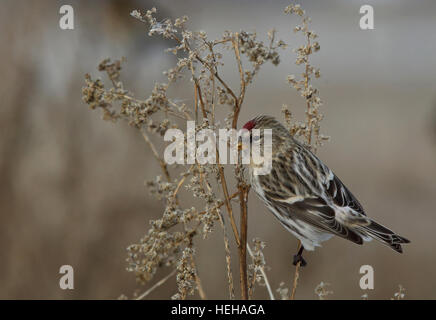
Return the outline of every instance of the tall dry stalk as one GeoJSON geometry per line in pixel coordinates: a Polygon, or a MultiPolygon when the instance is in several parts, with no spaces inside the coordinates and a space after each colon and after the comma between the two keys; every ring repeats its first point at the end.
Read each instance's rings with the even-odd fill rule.
{"type": "MultiPolygon", "coordinates": [[[[321,147],[323,141],[328,140],[328,138],[320,133],[320,122],[324,117],[318,108],[323,104],[318,94],[318,90],[312,86],[311,81],[313,76],[317,78],[320,76],[320,71],[310,64],[309,58],[315,52],[319,51],[320,47],[319,43],[314,40],[318,37],[315,32],[309,29],[310,19],[300,5],[290,5],[285,8],[285,13],[290,15],[294,14],[301,18],[301,24],[294,27],[294,32],[302,34],[306,42],[295,50],[297,54],[295,65],[303,65],[304,71],[298,79],[293,75],[288,75],[288,81],[300,94],[305,101],[306,107],[306,118],[304,123],[297,123],[291,126],[291,114],[286,105],[283,109],[286,121],[290,127],[291,133],[295,136],[303,136],[307,145],[315,153],[320,145],[321,147]]],[[[291,289],[290,299],[294,301],[300,275],[301,262],[298,262],[296,266],[291,289]]],[[[297,250],[301,249],[301,243],[299,240],[297,250]]]]}

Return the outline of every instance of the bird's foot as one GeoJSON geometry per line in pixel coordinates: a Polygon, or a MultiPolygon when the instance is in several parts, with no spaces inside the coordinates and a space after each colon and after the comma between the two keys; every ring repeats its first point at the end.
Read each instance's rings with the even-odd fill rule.
{"type": "Polygon", "coordinates": [[[302,256],[301,254],[297,254],[293,256],[293,265],[296,266],[300,261],[300,266],[303,267],[305,267],[307,264],[305,260],[302,256]]]}

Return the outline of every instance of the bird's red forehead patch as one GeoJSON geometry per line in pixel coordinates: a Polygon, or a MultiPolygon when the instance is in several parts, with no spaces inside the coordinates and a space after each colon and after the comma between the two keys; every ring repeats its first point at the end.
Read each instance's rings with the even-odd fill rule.
{"type": "Polygon", "coordinates": [[[243,127],[243,129],[248,129],[246,130],[251,131],[255,125],[255,121],[253,120],[251,120],[247,122],[243,127]]]}

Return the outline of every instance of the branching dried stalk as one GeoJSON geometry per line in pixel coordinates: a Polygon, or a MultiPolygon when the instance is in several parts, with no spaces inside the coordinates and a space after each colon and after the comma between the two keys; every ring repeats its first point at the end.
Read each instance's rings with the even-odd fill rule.
{"type": "MultiPolygon", "coordinates": [[[[318,37],[316,33],[309,29],[310,19],[300,5],[290,5],[285,8],[285,13],[290,15],[294,14],[301,18],[301,25],[297,25],[293,32],[300,33],[304,36],[306,43],[296,49],[297,57],[295,61],[295,65],[304,65],[304,71],[299,79],[292,75],[288,75],[288,81],[300,94],[306,103],[306,118],[305,123],[298,122],[291,126],[291,113],[285,105],[283,109],[286,122],[290,127],[291,134],[295,136],[303,136],[307,145],[315,153],[318,147],[329,138],[320,133],[320,123],[323,118],[323,116],[319,109],[322,104],[319,94],[318,89],[314,88],[311,83],[312,76],[319,77],[321,72],[310,64],[309,57],[315,52],[320,51],[320,46],[318,42],[314,40],[318,37]]],[[[292,284],[290,299],[294,300],[298,284],[301,262],[298,262],[296,266],[292,284]]],[[[299,240],[297,250],[299,250],[302,244],[299,240]]]]}
{"type": "Polygon", "coordinates": [[[249,298],[252,299],[254,289],[254,285],[256,282],[260,285],[266,287],[270,300],[275,300],[274,293],[273,295],[272,289],[265,270],[266,265],[264,256],[262,251],[265,246],[264,242],[260,241],[260,239],[254,239],[254,249],[253,251],[247,243],[247,250],[251,256],[252,262],[249,267],[249,271],[251,271],[251,277],[249,289],[249,298]]]}
{"type": "MultiPolygon", "coordinates": [[[[177,64],[165,72],[168,82],[155,84],[150,96],[144,100],[138,99],[125,89],[120,77],[123,59],[111,62],[108,58],[101,62],[98,69],[107,74],[111,87],[107,88],[102,80],[86,75],[86,85],[82,91],[84,101],[93,109],[100,108],[103,112],[103,119],[112,121],[127,120],[130,125],[138,129],[158,162],[164,179],[160,175],[147,182],[150,193],[166,203],[162,218],[150,221],[150,229],[139,242],[128,247],[128,271],[134,272],[139,283],[146,283],[152,279],[160,266],[171,266],[176,274],[178,291],[172,298],[185,299],[196,291],[202,299],[206,298],[195,262],[196,251],[195,242],[201,236],[205,239],[213,229],[216,221],[220,223],[223,231],[230,299],[235,298],[231,261],[231,245],[228,238],[226,224],[230,223],[238,252],[241,295],[242,300],[252,298],[255,283],[265,283],[270,298],[275,299],[267,279],[264,264],[255,266],[250,275],[247,264],[247,249],[254,262],[260,259],[259,246],[252,252],[247,243],[248,219],[248,196],[250,188],[241,165],[235,165],[233,174],[237,184],[232,188],[228,184],[229,180],[217,156],[217,164],[201,164],[197,162],[181,172],[179,167],[165,163],[149,135],[156,135],[162,139],[167,129],[179,127],[180,120],[196,120],[195,130],[225,128],[236,129],[248,88],[266,61],[278,66],[280,59],[278,50],[288,47],[282,40],[277,41],[275,29],[268,33],[269,44],[265,44],[253,33],[242,31],[235,33],[226,31],[220,39],[209,40],[206,33],[190,31],[186,26],[188,20],[186,16],[174,20],[168,19],[158,22],[155,8],[144,13],[134,10],[131,15],[148,25],[150,36],[159,35],[173,44],[167,51],[176,55],[177,64]],[[191,102],[184,103],[167,95],[170,86],[183,79],[191,80],[193,97],[191,102]],[[235,60],[239,79],[239,88],[232,88],[221,73],[222,59],[224,54],[230,55],[235,60]],[[204,203],[204,208],[183,207],[178,198],[183,189],[204,203]],[[238,229],[231,200],[238,198],[240,215],[238,229]],[[216,115],[216,108],[228,108],[227,116],[219,121],[216,115]],[[227,215],[221,214],[224,208],[227,215]]],[[[302,80],[288,79],[307,101],[306,126],[295,125],[290,129],[297,134],[304,134],[308,144],[317,147],[323,139],[319,132],[319,122],[323,118],[317,109],[321,104],[316,91],[310,84],[310,75],[320,73],[309,64],[308,56],[320,46],[310,41],[317,36],[307,29],[309,19],[304,16],[301,30],[307,37],[307,45],[299,48],[297,61],[306,64],[302,80]]],[[[294,13],[303,16],[300,6],[291,6],[286,9],[286,13],[294,13]]],[[[147,297],[149,289],[139,297],[147,297]]],[[[188,145],[185,136],[184,149],[188,145]]]]}

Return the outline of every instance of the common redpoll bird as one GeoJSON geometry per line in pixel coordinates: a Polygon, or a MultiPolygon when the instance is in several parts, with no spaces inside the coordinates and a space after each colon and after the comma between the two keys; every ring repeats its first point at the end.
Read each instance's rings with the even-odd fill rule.
{"type": "MultiPolygon", "coordinates": [[[[298,253],[294,257],[294,266],[299,262],[303,267],[306,263],[302,256],[304,249],[312,251],[316,246],[336,235],[358,244],[375,239],[402,254],[402,244],[411,242],[367,217],[360,203],[339,179],[323,162],[301,143],[297,141],[283,125],[272,117],[268,116],[259,116],[245,124],[244,128],[251,132],[254,129],[272,129],[272,169],[267,175],[254,175],[256,165],[251,162],[250,167],[251,185],[259,197],[287,230],[300,240],[302,245],[298,253]]],[[[262,144],[263,136],[262,134],[260,140],[262,144]]]]}

